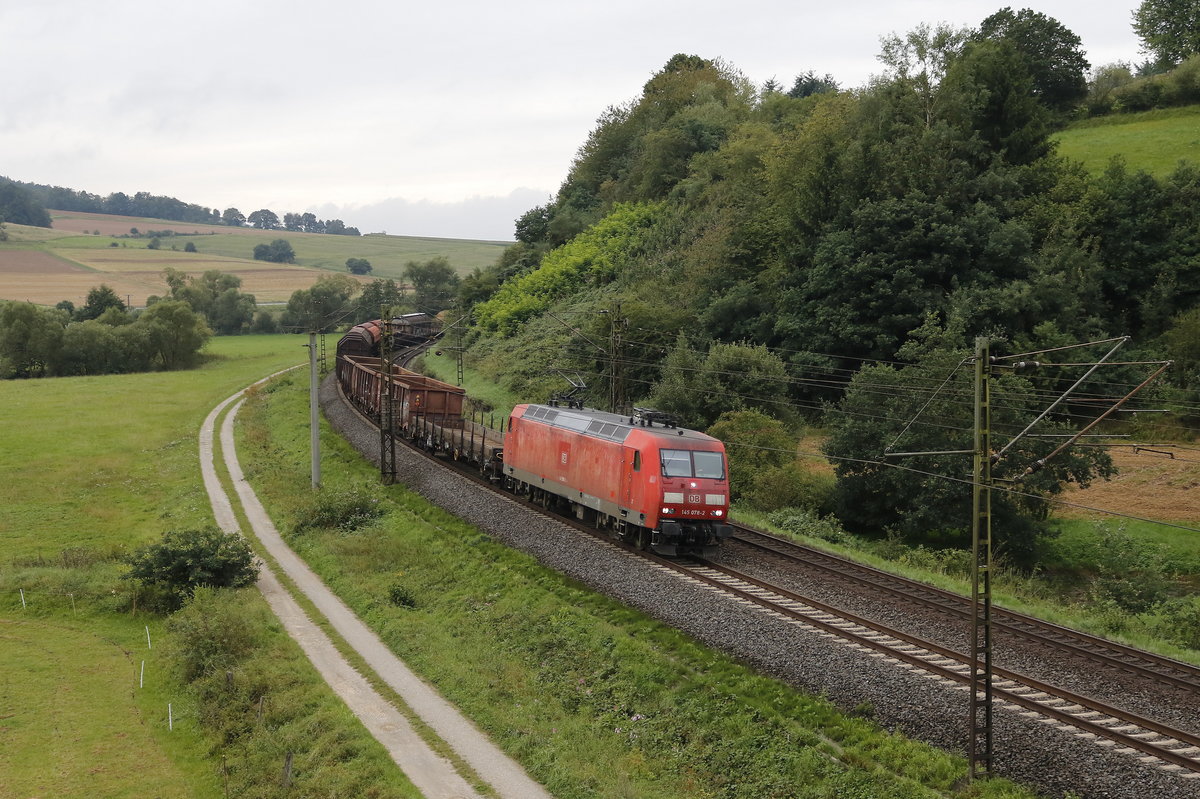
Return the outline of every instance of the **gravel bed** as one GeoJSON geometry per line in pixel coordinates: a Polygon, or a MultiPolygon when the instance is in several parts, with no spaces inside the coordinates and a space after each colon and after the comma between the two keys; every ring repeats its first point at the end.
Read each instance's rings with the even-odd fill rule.
{"type": "MultiPolygon", "coordinates": [[[[1200,714],[1195,693],[1163,684],[1151,684],[1127,672],[1102,666],[1096,661],[1074,656],[1057,649],[1037,644],[1024,638],[997,633],[994,643],[995,665],[1071,691],[1196,734],[1200,734],[1200,714]]],[[[906,603],[889,595],[874,592],[816,571],[806,571],[800,566],[751,548],[734,544],[723,551],[721,561],[728,566],[754,574],[775,584],[915,636],[966,652],[968,650],[969,623],[914,603],[906,603]]]]}
{"type": "MultiPolygon", "coordinates": [[[[397,481],[509,545],[529,553],[545,565],[636,608],[809,693],[824,696],[845,710],[870,706],[870,715],[884,727],[959,753],[965,753],[966,692],[886,662],[805,627],[758,611],[668,574],[521,505],[513,499],[481,491],[465,479],[428,462],[424,457],[398,444],[396,457],[397,481]]],[[[1140,799],[1147,797],[1200,797],[1200,780],[1186,780],[1139,761],[1136,757],[1113,752],[1038,720],[997,709],[994,730],[997,772],[1057,797],[1070,790],[1085,798],[1140,799]]],[[[371,461],[378,464],[379,433],[341,401],[334,379],[323,381],[320,399],[330,425],[371,461]]]]}

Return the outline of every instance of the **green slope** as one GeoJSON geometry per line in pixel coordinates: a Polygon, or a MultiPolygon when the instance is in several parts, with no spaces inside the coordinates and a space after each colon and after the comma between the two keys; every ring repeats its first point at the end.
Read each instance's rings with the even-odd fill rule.
{"type": "Polygon", "coordinates": [[[1103,171],[1114,156],[1121,156],[1131,169],[1142,170],[1161,178],[1172,172],[1182,159],[1200,165],[1200,105],[1140,113],[1113,115],[1087,120],[1074,124],[1053,137],[1058,143],[1058,152],[1065,157],[1081,162],[1088,171],[1094,174],[1103,171]]]}

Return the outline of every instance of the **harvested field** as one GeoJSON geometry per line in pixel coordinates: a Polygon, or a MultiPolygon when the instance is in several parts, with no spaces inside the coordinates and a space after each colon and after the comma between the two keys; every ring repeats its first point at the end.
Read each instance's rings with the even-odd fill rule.
{"type": "Polygon", "coordinates": [[[78,305],[83,303],[89,290],[105,281],[120,294],[144,294],[144,285],[136,285],[102,276],[84,266],[75,264],[47,252],[34,250],[0,250],[0,299],[32,302],[41,305],[53,305],[66,298],[78,305]]]}
{"type": "Polygon", "coordinates": [[[128,297],[135,307],[142,307],[150,295],[165,295],[169,290],[162,276],[163,270],[169,266],[196,277],[210,270],[236,275],[242,279],[242,290],[255,295],[259,303],[285,302],[295,290],[310,288],[321,276],[330,274],[327,270],[243,259],[232,259],[168,250],[150,250],[141,248],[58,249],[57,255],[39,250],[0,250],[0,299],[25,300],[44,305],[53,305],[64,299],[79,305],[84,302],[89,291],[102,283],[111,287],[119,296],[128,297]]]}
{"type": "Polygon", "coordinates": [[[88,272],[83,267],[75,265],[47,252],[31,250],[0,250],[0,275],[15,274],[31,274],[42,275],[77,272],[88,272]]]}
{"type": "Polygon", "coordinates": [[[79,233],[99,231],[101,235],[116,236],[127,235],[134,226],[143,231],[151,229],[171,229],[181,234],[195,232],[209,233],[214,231],[226,233],[232,230],[227,227],[185,222],[158,220],[134,217],[51,210],[52,227],[56,230],[79,233]]]}
{"type": "MultiPolygon", "coordinates": [[[[1087,489],[1071,488],[1062,495],[1066,501],[1093,507],[1114,510],[1144,518],[1185,523],[1200,523],[1200,494],[1196,490],[1200,485],[1200,451],[1191,445],[1176,447],[1157,447],[1135,451],[1130,447],[1113,448],[1110,453],[1120,473],[1109,481],[1096,481],[1087,489]]],[[[1094,514],[1082,509],[1066,507],[1056,510],[1056,515],[1072,517],[1089,517],[1094,514]]]]}

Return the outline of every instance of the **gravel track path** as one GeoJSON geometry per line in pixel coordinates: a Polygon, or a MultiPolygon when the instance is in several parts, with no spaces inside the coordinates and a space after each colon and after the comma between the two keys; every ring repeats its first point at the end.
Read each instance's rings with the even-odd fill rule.
{"type": "MultiPolygon", "coordinates": [[[[253,532],[288,577],[325,616],[336,631],[366,662],[377,675],[402,697],[407,706],[463,759],[503,799],[550,799],[550,795],[430,686],[421,681],[343,602],[335,596],[282,539],[239,468],[233,436],[233,423],[240,406],[238,393],[217,406],[206,419],[200,433],[200,453],[202,473],[218,524],[227,531],[240,532],[232,504],[214,469],[213,433],[216,420],[228,405],[237,401],[222,425],[220,443],[230,478],[253,532]]],[[[299,644],[326,681],[385,748],[417,788],[429,799],[482,799],[448,759],[434,752],[413,728],[408,719],[355,670],[264,564],[257,585],[288,632],[299,644]]]]}
{"type": "MultiPolygon", "coordinates": [[[[484,493],[464,478],[445,471],[403,445],[396,446],[397,481],[508,544],[535,556],[541,563],[643,611],[802,690],[827,697],[842,708],[868,712],[883,727],[965,754],[967,702],[964,690],[896,666],[804,626],[749,608],[681,579],[533,511],[512,498],[484,493]]],[[[1150,797],[1200,799],[1200,779],[1186,779],[1077,736],[1074,730],[999,708],[995,715],[996,772],[1055,796],[1071,791],[1090,799],[1144,799],[1150,797]]],[[[321,402],[330,425],[371,461],[378,464],[379,433],[341,400],[335,379],[327,379],[321,387],[321,402]]]]}

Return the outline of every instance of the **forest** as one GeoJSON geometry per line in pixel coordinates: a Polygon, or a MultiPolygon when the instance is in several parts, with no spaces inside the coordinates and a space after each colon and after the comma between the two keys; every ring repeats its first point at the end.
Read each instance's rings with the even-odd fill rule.
{"type": "MultiPolygon", "coordinates": [[[[846,528],[939,545],[962,545],[969,512],[962,487],[944,479],[965,471],[945,458],[916,458],[903,470],[880,468],[884,450],[961,450],[970,444],[970,387],[961,369],[980,336],[1001,356],[1129,337],[1113,367],[1096,373],[1008,453],[998,475],[1014,479],[1054,447],[1049,441],[1094,419],[1119,387],[1136,385],[1169,357],[1176,364],[1141,395],[1175,408],[1176,434],[1184,434],[1197,405],[1200,342],[1200,166],[1183,162],[1162,180],[1115,160],[1098,176],[1057,155],[1051,136],[1071,119],[1121,108],[1120,96],[1144,99],[1150,85],[1160,104],[1200,103],[1200,57],[1139,77],[1121,64],[1096,69],[1091,83],[1078,36],[1037,11],[1003,9],[968,31],[925,25],[882,42],[883,75],[861,90],[840,90],[831,77],[805,72],[791,85],[754,86],[730,63],[676,54],[629,103],[608,107],[579,151],[556,197],[516,220],[517,241],[492,268],[469,275],[458,288],[459,307],[474,317],[467,358],[523,396],[542,400],[567,387],[566,375],[582,375],[597,406],[649,405],[678,414],[688,425],[755,442],[730,458],[769,466],[734,492],[836,514],[846,528]],[[810,478],[789,468],[798,430],[821,426],[838,480],[814,493],[810,478]]],[[[1111,463],[1098,449],[1069,451],[996,502],[1003,547],[1018,562],[1032,563],[1048,511],[1044,498],[1111,473],[1111,463]]],[[[997,380],[1004,428],[1012,437],[1081,374],[1066,363],[1098,360],[1104,347],[1041,356],[1047,369],[997,380]]]]}

